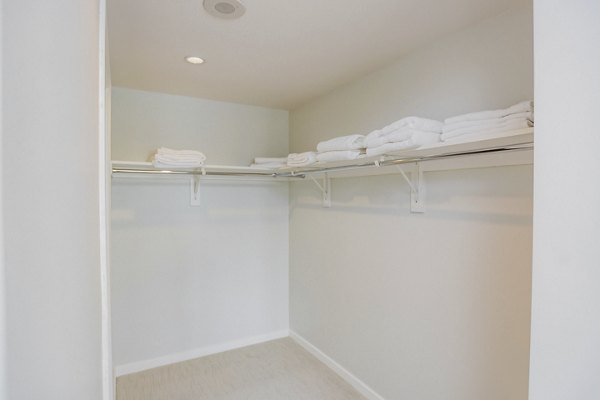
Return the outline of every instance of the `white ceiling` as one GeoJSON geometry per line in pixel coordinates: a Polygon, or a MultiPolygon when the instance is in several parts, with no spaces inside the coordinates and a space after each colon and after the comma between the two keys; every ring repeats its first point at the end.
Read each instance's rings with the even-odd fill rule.
{"type": "Polygon", "coordinates": [[[202,7],[202,0],[109,0],[108,23],[112,84],[117,86],[279,108],[292,109],[303,103],[395,60],[414,48],[530,0],[243,0],[247,10],[240,20],[224,20],[208,15],[202,7]],[[205,64],[194,66],[183,61],[186,55],[198,55],[206,60],[205,64]]]}

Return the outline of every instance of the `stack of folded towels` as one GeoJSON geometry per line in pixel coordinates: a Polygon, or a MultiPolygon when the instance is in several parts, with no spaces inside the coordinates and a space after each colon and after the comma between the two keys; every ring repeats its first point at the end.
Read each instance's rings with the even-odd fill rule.
{"type": "Polygon", "coordinates": [[[287,162],[287,157],[256,157],[250,167],[255,168],[271,169],[275,169],[280,168],[286,166],[287,162]]]}
{"type": "Polygon", "coordinates": [[[288,155],[287,162],[287,166],[292,167],[301,167],[308,166],[317,162],[316,153],[311,151],[300,153],[292,153],[288,155]]]}
{"type": "Polygon", "coordinates": [[[534,116],[533,101],[524,101],[505,109],[476,112],[457,116],[446,119],[441,137],[443,141],[464,140],[470,140],[477,136],[490,136],[513,130],[528,128],[533,126],[534,116]]]}
{"type": "Polygon", "coordinates": [[[162,168],[166,167],[173,168],[194,168],[203,166],[206,159],[206,156],[201,152],[193,150],[177,150],[161,147],[155,153],[152,160],[153,167],[162,168]]]}
{"type": "Polygon", "coordinates": [[[413,116],[403,118],[381,129],[373,131],[367,135],[352,135],[339,137],[318,143],[317,152],[294,153],[289,155],[287,159],[287,165],[291,167],[301,167],[308,166],[317,162],[325,162],[353,160],[368,156],[376,156],[406,150],[413,149],[443,141],[462,140],[471,140],[480,135],[492,135],[508,131],[526,128],[533,126],[533,101],[525,101],[505,109],[471,113],[448,118],[443,122],[435,120],[413,116]]]}
{"type": "Polygon", "coordinates": [[[317,149],[316,160],[322,162],[328,162],[346,160],[354,160],[361,157],[364,157],[365,152],[364,135],[355,134],[346,136],[338,137],[326,141],[318,142],[317,149]]]}
{"type": "Polygon", "coordinates": [[[346,160],[353,160],[364,156],[365,152],[365,147],[364,143],[365,135],[349,135],[347,136],[338,137],[325,141],[319,142],[317,146],[317,152],[311,151],[300,153],[293,153],[288,155],[287,161],[287,165],[291,167],[302,167],[311,165],[317,162],[328,162],[346,160]]]}
{"type": "Polygon", "coordinates": [[[365,140],[366,152],[367,156],[374,156],[389,153],[395,151],[413,149],[427,144],[439,142],[443,126],[443,122],[424,118],[411,116],[403,118],[379,130],[375,130],[367,135],[365,140]]]}

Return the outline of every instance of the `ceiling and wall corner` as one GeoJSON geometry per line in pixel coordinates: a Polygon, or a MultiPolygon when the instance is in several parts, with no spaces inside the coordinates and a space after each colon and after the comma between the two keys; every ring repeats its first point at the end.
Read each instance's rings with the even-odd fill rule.
{"type": "Polygon", "coordinates": [[[499,109],[526,99],[533,99],[533,59],[532,4],[528,4],[484,20],[435,42],[420,47],[396,62],[353,81],[308,102],[290,112],[290,152],[300,152],[314,149],[319,141],[350,134],[364,134],[389,124],[404,115],[417,115],[438,120],[479,109],[499,109]]]}
{"type": "Polygon", "coordinates": [[[339,86],[393,62],[414,49],[481,20],[521,5],[527,4],[529,0],[415,0],[366,2],[362,0],[294,1],[262,0],[246,1],[246,12],[240,19],[226,20],[213,17],[205,11],[201,0],[158,1],[154,0],[109,1],[109,30],[111,46],[112,79],[115,86],[277,108],[292,109],[339,86]],[[207,61],[198,67],[187,64],[182,60],[189,55],[197,55],[207,61]]]}

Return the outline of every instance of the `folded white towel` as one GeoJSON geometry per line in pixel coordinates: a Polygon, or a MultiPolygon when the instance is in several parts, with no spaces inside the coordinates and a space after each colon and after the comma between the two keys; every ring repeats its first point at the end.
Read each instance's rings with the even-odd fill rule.
{"type": "Polygon", "coordinates": [[[383,133],[386,134],[396,130],[400,128],[411,128],[420,130],[424,131],[435,132],[440,132],[443,126],[442,122],[435,120],[418,117],[414,116],[409,116],[411,117],[406,117],[392,123],[382,129],[383,133]]]}
{"type": "Polygon", "coordinates": [[[205,164],[203,162],[195,161],[180,161],[182,160],[174,161],[166,160],[165,162],[155,158],[152,162],[153,166],[157,168],[196,168],[201,167],[205,164]]]}
{"type": "Polygon", "coordinates": [[[485,119],[501,118],[513,114],[525,112],[533,112],[533,101],[528,100],[519,103],[505,109],[502,109],[476,112],[460,115],[448,118],[444,120],[444,124],[451,124],[466,121],[487,120],[485,119]]]}
{"type": "Polygon", "coordinates": [[[425,134],[426,135],[431,134],[435,134],[439,135],[439,132],[434,132],[424,131],[417,129],[407,127],[403,127],[391,132],[387,134],[373,135],[369,134],[366,139],[367,148],[373,148],[381,146],[387,143],[391,143],[404,141],[410,139],[412,136],[417,135],[425,134]]]}
{"type": "Polygon", "coordinates": [[[380,143],[381,139],[381,137],[385,135],[384,134],[383,130],[375,130],[366,135],[364,142],[365,148],[374,147],[376,147],[376,143],[380,143]]]}
{"type": "Polygon", "coordinates": [[[292,153],[288,155],[287,161],[287,165],[293,167],[298,167],[307,166],[313,164],[317,161],[315,152],[304,152],[302,153],[292,153]]]}
{"type": "Polygon", "coordinates": [[[521,118],[519,119],[509,120],[499,124],[485,127],[475,126],[468,128],[458,129],[442,134],[441,137],[442,141],[447,141],[460,136],[474,134],[479,134],[484,135],[488,133],[493,134],[500,133],[506,131],[528,128],[533,126],[533,122],[526,118],[521,118]]]}
{"type": "Polygon", "coordinates": [[[511,136],[517,134],[522,134],[528,132],[532,132],[532,127],[528,128],[524,128],[507,130],[489,130],[482,133],[476,133],[458,136],[447,140],[442,143],[446,144],[451,144],[472,142],[482,140],[503,137],[511,136]]]}
{"type": "Polygon", "coordinates": [[[438,142],[440,141],[440,134],[429,132],[422,132],[419,134],[413,136],[406,140],[398,142],[387,143],[375,148],[368,148],[366,151],[367,156],[373,156],[390,153],[396,151],[412,149],[425,145],[438,142]]]}
{"type": "Polygon", "coordinates": [[[448,133],[460,129],[470,128],[477,127],[484,129],[493,128],[500,124],[505,123],[511,120],[526,119],[533,121],[533,112],[525,112],[513,114],[504,117],[498,118],[489,119],[473,121],[465,121],[444,125],[442,133],[448,133]]]}
{"type": "Polygon", "coordinates": [[[194,150],[176,150],[168,148],[162,147],[157,149],[156,154],[163,156],[170,156],[183,157],[188,156],[201,158],[205,160],[206,158],[202,152],[194,150]]]}
{"type": "Polygon", "coordinates": [[[253,164],[265,164],[280,163],[284,164],[287,163],[287,157],[256,157],[253,162],[253,164]]]}
{"type": "Polygon", "coordinates": [[[157,151],[152,160],[153,165],[158,168],[172,167],[175,168],[194,168],[203,166],[206,159],[206,156],[201,152],[193,150],[177,150],[161,147],[157,151]]]}
{"type": "Polygon", "coordinates": [[[341,150],[337,151],[330,151],[326,152],[318,153],[316,157],[319,162],[327,162],[349,160],[354,160],[364,156],[365,152],[361,150],[341,150]]]}
{"type": "Polygon", "coordinates": [[[329,140],[318,143],[317,148],[317,152],[323,152],[343,150],[354,150],[364,148],[364,143],[365,135],[349,135],[347,136],[337,137],[329,140]]]}

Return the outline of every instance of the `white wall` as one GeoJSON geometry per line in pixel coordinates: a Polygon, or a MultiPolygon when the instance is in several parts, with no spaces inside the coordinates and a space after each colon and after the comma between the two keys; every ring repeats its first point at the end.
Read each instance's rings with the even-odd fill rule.
{"type": "Polygon", "coordinates": [[[99,51],[98,2],[73,0],[54,2],[27,0],[5,0],[3,6],[3,87],[2,156],[5,259],[7,287],[7,319],[8,399],[100,399],[102,395],[100,306],[98,129],[99,51]]]}
{"type": "Polygon", "coordinates": [[[600,398],[600,381],[597,376],[600,369],[600,210],[600,159],[597,154],[600,146],[597,118],[600,105],[600,54],[598,50],[600,39],[600,5],[597,1],[583,0],[564,2],[537,0],[535,4],[535,44],[536,100],[535,196],[531,364],[530,399],[535,400],[573,399],[588,400],[600,398]]]}
{"type": "MultiPolygon", "coordinates": [[[[4,241],[3,208],[3,170],[2,151],[0,151],[0,399],[6,399],[8,395],[7,391],[6,368],[6,285],[5,276],[4,241]]],[[[3,112],[3,76],[2,72],[3,66],[3,59],[2,55],[3,51],[3,0],[0,0],[0,149],[2,148],[3,136],[3,122],[2,118],[3,112]]]]}
{"type": "Polygon", "coordinates": [[[420,49],[390,66],[340,88],[293,111],[290,115],[291,138],[290,147],[292,151],[305,151],[314,149],[320,140],[346,134],[367,133],[407,115],[419,115],[437,119],[481,109],[502,108],[533,96],[533,65],[532,13],[530,9],[514,10],[501,16],[483,21],[478,25],[460,32],[420,49]]]}
{"type": "MultiPolygon", "coordinates": [[[[411,214],[409,210],[409,189],[400,176],[371,177],[333,180],[333,208],[321,209],[320,194],[310,182],[292,184],[290,230],[290,327],[387,399],[526,399],[528,380],[532,223],[532,166],[519,166],[486,169],[427,173],[427,213],[411,214]]],[[[455,113],[506,106],[533,96],[532,11],[529,7],[501,15],[421,49],[387,68],[362,78],[290,113],[292,150],[310,150],[321,139],[348,133],[365,133],[401,117],[413,114],[441,119],[455,113]]]]}
{"type": "MultiPolygon", "coordinates": [[[[114,178],[112,204],[112,288],[114,361],[121,367],[160,357],[168,357],[181,353],[193,355],[197,350],[288,329],[288,183],[245,183],[201,180],[201,207],[190,207],[189,179],[146,179],[114,178]]],[[[254,156],[284,154],[288,152],[288,111],[114,88],[112,100],[113,122],[113,153],[115,159],[143,160],[159,146],[200,149],[207,155],[209,163],[247,164],[254,156]]]]}
{"type": "Polygon", "coordinates": [[[139,91],[115,87],[112,94],[114,104],[112,117],[114,129],[112,149],[113,160],[128,160],[147,161],[158,147],[185,148],[194,148],[207,154],[207,164],[248,165],[255,156],[286,156],[288,152],[288,111],[194,98],[139,91]]]}
{"type": "Polygon", "coordinates": [[[99,146],[100,220],[100,256],[101,278],[102,324],[103,389],[106,400],[115,399],[116,393],[114,370],[112,355],[111,298],[110,279],[110,247],[111,187],[111,174],[112,170],[111,157],[111,86],[112,88],[107,28],[106,23],[106,0],[100,0],[100,22],[101,28],[99,33],[103,39],[100,44],[101,51],[100,56],[103,61],[100,72],[100,87],[101,91],[99,112],[100,130],[103,133],[100,138],[99,146]]]}

